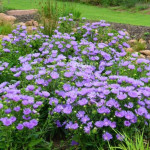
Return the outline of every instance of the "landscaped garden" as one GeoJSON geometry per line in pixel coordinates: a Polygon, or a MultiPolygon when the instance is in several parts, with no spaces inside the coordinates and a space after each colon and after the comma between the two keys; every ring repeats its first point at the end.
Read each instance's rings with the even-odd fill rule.
{"type": "Polygon", "coordinates": [[[8,11],[10,8],[17,9],[34,9],[33,5],[29,5],[29,1],[25,0],[26,7],[23,2],[17,3],[20,0],[8,1],[3,0],[2,10],[7,9],[8,12],[0,13],[0,33],[2,36],[0,40],[0,150],[102,150],[150,150],[150,142],[150,50],[148,50],[150,42],[150,28],[145,26],[150,26],[149,19],[142,21],[143,18],[150,18],[149,14],[142,14],[138,12],[131,14],[127,10],[123,10],[122,14],[108,7],[102,8],[92,3],[85,4],[81,3],[69,3],[51,0],[42,1],[38,0],[38,10],[16,11],[8,11]],[[118,13],[118,18],[127,13],[129,17],[116,20],[114,15],[118,13]],[[95,13],[92,18],[92,11],[105,11],[105,15],[95,13]],[[139,26],[125,25],[129,30],[124,29],[124,24],[117,24],[117,22],[143,26],[139,26]],[[131,19],[137,16],[141,19],[139,22],[131,19]],[[107,20],[114,23],[109,23],[103,20],[107,20]],[[83,11],[82,6],[86,6],[83,11]],[[142,31],[137,30],[142,28],[142,31]]]}

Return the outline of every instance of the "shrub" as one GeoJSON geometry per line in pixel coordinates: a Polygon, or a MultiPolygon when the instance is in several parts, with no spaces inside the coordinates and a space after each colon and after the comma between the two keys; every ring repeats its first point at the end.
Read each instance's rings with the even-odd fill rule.
{"type": "Polygon", "coordinates": [[[0,23],[0,34],[2,35],[6,35],[10,33],[11,33],[14,28],[11,24],[7,23],[8,24],[4,23],[0,23]]]}
{"type": "Polygon", "coordinates": [[[127,8],[130,8],[135,6],[138,1],[139,0],[123,0],[122,3],[123,6],[127,8]]]}
{"type": "Polygon", "coordinates": [[[138,41],[134,44],[133,49],[136,51],[145,50],[147,48],[147,44],[146,43],[142,43],[138,41]]]}
{"type": "Polygon", "coordinates": [[[135,5],[135,6],[138,11],[144,10],[149,8],[149,5],[140,3],[138,4],[135,5]]]}
{"type": "MultiPolygon", "coordinates": [[[[60,130],[63,137],[67,138],[71,144],[76,146],[76,148],[87,149],[98,149],[98,147],[107,148],[107,142],[109,141],[111,145],[120,143],[114,130],[122,132],[134,133],[136,128],[140,131],[145,125],[145,131],[149,129],[150,109],[149,105],[150,89],[149,85],[150,65],[150,61],[145,59],[139,59],[137,54],[130,55],[125,53],[125,48],[130,47],[126,42],[129,38],[124,31],[116,31],[109,28],[110,25],[103,20],[99,22],[91,23],[79,24],[75,32],[71,30],[75,23],[71,14],[70,16],[60,18],[59,26],[51,37],[45,35],[39,32],[32,35],[28,35],[25,27],[18,26],[8,38],[4,38],[2,44],[3,48],[1,52],[0,73],[0,78],[5,77],[7,81],[1,79],[0,90],[0,117],[2,146],[6,149],[10,149],[14,147],[17,149],[31,149],[35,148],[45,141],[49,141],[60,130]],[[16,137],[23,139],[22,141],[18,140],[16,141],[16,137]],[[11,74],[10,78],[6,77],[11,74]]],[[[145,132],[149,139],[148,133],[145,132]]]]}

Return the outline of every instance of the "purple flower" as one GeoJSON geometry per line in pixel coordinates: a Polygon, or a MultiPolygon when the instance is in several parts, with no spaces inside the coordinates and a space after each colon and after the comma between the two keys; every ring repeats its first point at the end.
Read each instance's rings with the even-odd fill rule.
{"type": "Polygon", "coordinates": [[[70,91],[71,89],[71,88],[70,84],[65,84],[64,83],[63,88],[65,91],[70,91]]]}
{"type": "Polygon", "coordinates": [[[131,123],[130,121],[124,121],[124,125],[128,127],[132,124],[131,123]]]}
{"type": "Polygon", "coordinates": [[[50,105],[54,104],[57,105],[58,103],[58,99],[56,98],[51,97],[49,103],[50,105]]]}
{"type": "Polygon", "coordinates": [[[11,109],[9,108],[5,110],[6,115],[7,114],[11,113],[11,109]]]}
{"type": "Polygon", "coordinates": [[[101,128],[105,125],[104,124],[103,121],[96,121],[95,124],[96,127],[101,128]]]}
{"type": "Polygon", "coordinates": [[[97,109],[97,112],[101,114],[107,113],[106,114],[110,113],[110,109],[104,106],[102,106],[102,107],[97,109]]]}
{"type": "Polygon", "coordinates": [[[66,114],[70,114],[72,111],[72,106],[71,105],[67,105],[63,110],[64,113],[66,114]]]}
{"type": "Polygon", "coordinates": [[[4,50],[3,48],[3,51],[9,53],[10,51],[10,50],[5,48],[4,50]]]}
{"type": "Polygon", "coordinates": [[[5,68],[4,67],[0,67],[0,71],[3,71],[5,68]]]}
{"type": "Polygon", "coordinates": [[[85,98],[82,98],[82,99],[78,101],[78,104],[82,106],[86,105],[88,102],[89,101],[85,98]]]}
{"type": "Polygon", "coordinates": [[[33,126],[37,126],[38,125],[38,121],[36,119],[32,119],[31,121],[30,119],[30,122],[33,126]]]}
{"type": "Polygon", "coordinates": [[[86,114],[85,116],[81,118],[81,122],[85,124],[86,122],[90,120],[90,119],[86,114]]]}
{"type": "Polygon", "coordinates": [[[109,141],[113,138],[111,134],[107,132],[105,132],[102,137],[103,137],[104,141],[109,141]]]}
{"type": "Polygon", "coordinates": [[[42,85],[40,84],[44,84],[44,79],[42,79],[38,78],[37,80],[36,78],[36,83],[42,85]]]}
{"type": "Polygon", "coordinates": [[[22,71],[29,71],[33,68],[32,67],[30,64],[26,63],[25,62],[22,66],[22,71]]]}
{"type": "Polygon", "coordinates": [[[127,35],[126,34],[126,33],[122,31],[118,31],[119,34],[123,36],[127,35]]]}
{"type": "Polygon", "coordinates": [[[50,93],[46,91],[42,91],[42,95],[45,97],[49,97],[50,95],[50,93]]]}
{"type": "Polygon", "coordinates": [[[108,45],[104,43],[100,43],[99,42],[98,47],[102,49],[108,46],[108,45]]]}
{"type": "Polygon", "coordinates": [[[59,74],[58,73],[53,71],[54,72],[50,72],[52,73],[50,74],[52,78],[52,79],[56,79],[59,78],[59,74]]]}
{"type": "Polygon", "coordinates": [[[72,140],[71,144],[72,146],[77,145],[79,145],[79,143],[73,140],[72,140]]]}
{"type": "Polygon", "coordinates": [[[135,115],[132,113],[134,112],[128,111],[125,113],[125,118],[129,120],[133,119],[135,115]]]}
{"type": "Polygon", "coordinates": [[[85,113],[85,111],[78,111],[78,113],[76,115],[79,119],[83,117],[84,117],[85,113]]]}
{"type": "Polygon", "coordinates": [[[135,112],[139,115],[141,116],[147,114],[148,112],[145,107],[142,107],[138,108],[135,112]]]}
{"type": "Polygon", "coordinates": [[[116,122],[111,122],[110,125],[111,128],[116,128],[116,122]]]}
{"type": "Polygon", "coordinates": [[[123,140],[125,137],[123,135],[119,134],[117,134],[116,137],[119,141],[123,141],[123,140]]]}
{"type": "Polygon", "coordinates": [[[7,118],[1,118],[1,120],[3,124],[3,125],[8,126],[10,126],[13,122],[11,119],[7,118]]]}
{"type": "Polygon", "coordinates": [[[73,72],[65,72],[64,75],[66,77],[72,77],[73,76],[73,72]]]}
{"type": "Polygon", "coordinates": [[[35,89],[34,85],[28,85],[26,89],[28,91],[33,91],[35,89]]]}
{"type": "Polygon", "coordinates": [[[85,133],[89,134],[90,132],[90,127],[86,126],[84,128],[85,133]]]}
{"type": "Polygon", "coordinates": [[[20,70],[18,73],[14,74],[14,77],[19,77],[20,76],[22,72],[20,70]]]}
{"type": "Polygon", "coordinates": [[[123,105],[128,108],[133,108],[133,106],[134,106],[132,102],[129,102],[127,106],[127,104],[123,105]]]}
{"type": "Polygon", "coordinates": [[[127,96],[124,92],[124,95],[123,93],[119,93],[117,96],[117,97],[119,100],[123,100],[127,98],[127,96]]]}
{"type": "Polygon", "coordinates": [[[131,69],[135,69],[135,66],[133,65],[128,65],[128,68],[131,69]]]}
{"type": "Polygon", "coordinates": [[[58,120],[54,123],[56,123],[57,127],[62,127],[62,126],[59,120],[58,120]]]}
{"type": "Polygon", "coordinates": [[[33,79],[33,75],[27,75],[26,78],[28,80],[32,80],[33,79]]]}
{"type": "Polygon", "coordinates": [[[0,109],[4,108],[3,107],[3,104],[1,102],[0,104],[0,109]]]}
{"type": "Polygon", "coordinates": [[[106,118],[105,118],[103,122],[103,125],[106,126],[110,126],[111,122],[111,121],[106,118]]]}
{"type": "Polygon", "coordinates": [[[115,34],[111,33],[108,33],[108,36],[113,36],[115,34]]]}
{"type": "Polygon", "coordinates": [[[29,108],[25,108],[23,111],[23,112],[25,115],[29,115],[31,113],[31,109],[29,108]]]}
{"type": "Polygon", "coordinates": [[[70,128],[75,130],[79,127],[78,124],[79,123],[75,123],[73,124],[72,124],[70,128]]]}
{"type": "Polygon", "coordinates": [[[20,124],[20,123],[15,127],[19,130],[22,130],[24,128],[23,124],[20,124]]]}
{"type": "Polygon", "coordinates": [[[138,92],[134,91],[129,91],[128,94],[130,97],[134,98],[138,97],[138,92]]]}

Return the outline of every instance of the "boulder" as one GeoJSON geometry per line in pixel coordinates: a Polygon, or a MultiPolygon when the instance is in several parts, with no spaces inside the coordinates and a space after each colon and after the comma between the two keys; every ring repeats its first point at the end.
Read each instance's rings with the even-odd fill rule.
{"type": "Polygon", "coordinates": [[[146,58],[146,56],[142,54],[140,54],[138,58],[146,58]]]}
{"type": "Polygon", "coordinates": [[[146,41],[142,39],[141,40],[140,38],[139,43],[144,44],[146,44],[146,41]]]}
{"type": "Polygon", "coordinates": [[[19,22],[18,25],[25,26],[25,23],[23,22],[19,22]]]}
{"type": "Polygon", "coordinates": [[[150,56],[147,56],[147,59],[150,60],[150,56]]]}
{"type": "Polygon", "coordinates": [[[7,35],[0,35],[0,37],[1,41],[4,37],[9,38],[7,35]]]}
{"type": "Polygon", "coordinates": [[[134,51],[133,48],[128,48],[124,51],[131,53],[135,52],[134,51]]]}
{"type": "Polygon", "coordinates": [[[150,56],[150,50],[143,50],[141,51],[140,52],[140,53],[146,55],[146,56],[150,56]]]}
{"type": "Polygon", "coordinates": [[[3,13],[0,13],[0,21],[1,23],[14,24],[15,20],[16,22],[16,17],[12,16],[9,16],[3,13]]]}
{"type": "Polygon", "coordinates": [[[24,24],[27,26],[33,26],[33,20],[29,20],[31,21],[28,21],[24,24]]]}
{"type": "Polygon", "coordinates": [[[33,27],[34,28],[38,29],[34,26],[27,26],[27,31],[30,35],[33,31],[33,27]]]}
{"type": "Polygon", "coordinates": [[[39,25],[37,21],[33,21],[33,25],[36,27],[40,26],[39,25]]]}
{"type": "Polygon", "coordinates": [[[7,11],[8,16],[9,15],[16,16],[29,15],[37,13],[39,11],[36,9],[32,9],[28,10],[13,10],[7,11]]]}
{"type": "Polygon", "coordinates": [[[24,24],[27,26],[33,26],[38,27],[39,26],[37,21],[31,20],[29,21],[28,21],[24,24]]]}
{"type": "Polygon", "coordinates": [[[136,39],[131,39],[133,40],[129,40],[128,43],[131,45],[133,45],[138,42],[137,41],[136,39]]]}
{"type": "Polygon", "coordinates": [[[130,35],[126,30],[125,33],[127,36],[131,36],[130,35]]]}

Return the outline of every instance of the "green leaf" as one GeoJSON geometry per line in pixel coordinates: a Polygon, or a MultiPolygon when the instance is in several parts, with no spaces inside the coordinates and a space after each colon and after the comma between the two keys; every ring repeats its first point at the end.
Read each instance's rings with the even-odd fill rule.
{"type": "Polygon", "coordinates": [[[42,139],[36,139],[38,140],[33,140],[27,145],[31,148],[37,145],[41,142],[42,142],[42,139]]]}

